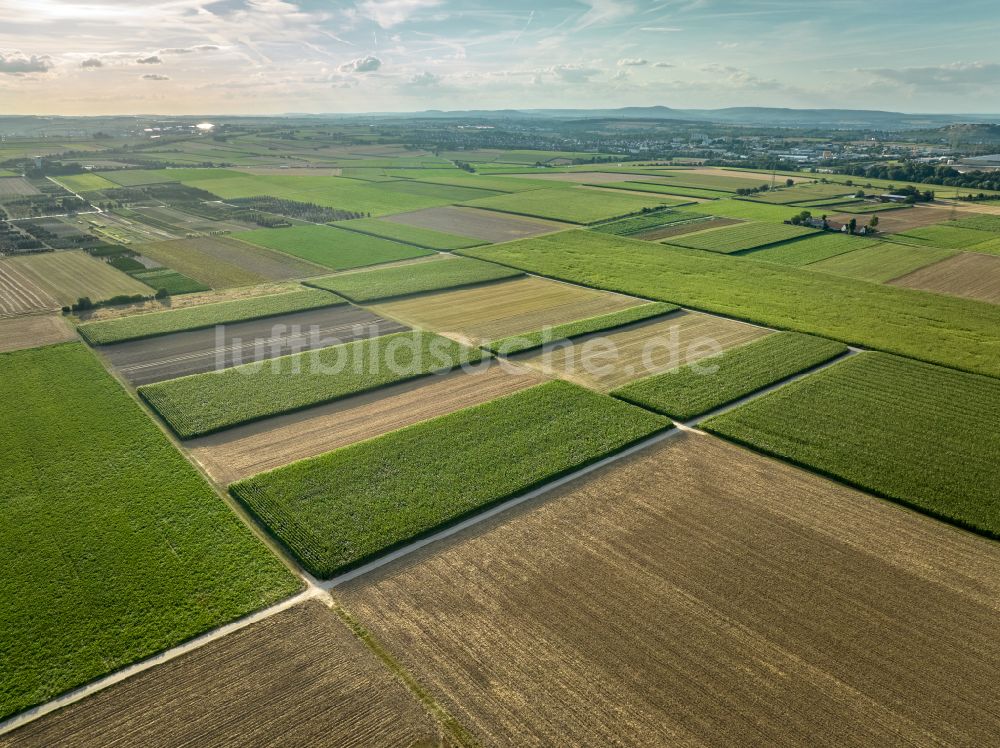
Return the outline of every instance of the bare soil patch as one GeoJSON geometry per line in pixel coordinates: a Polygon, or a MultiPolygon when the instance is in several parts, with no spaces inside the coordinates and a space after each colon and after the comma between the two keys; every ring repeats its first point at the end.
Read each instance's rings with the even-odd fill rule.
{"type": "Polygon", "coordinates": [[[171,748],[178,746],[307,746],[435,745],[441,741],[440,729],[417,701],[330,609],[318,602],[306,602],[228,635],[29,724],[0,739],[3,748],[35,746],[85,748],[114,745],[171,748]]]}
{"type": "Polygon", "coordinates": [[[997,617],[1000,607],[1000,545],[702,434],[681,434],[338,588],[342,600],[484,745],[782,745],[995,744],[1000,736],[997,617]]]}
{"type": "Polygon", "coordinates": [[[541,219],[522,217],[474,208],[451,206],[446,206],[380,217],[383,221],[388,221],[460,235],[487,242],[496,243],[531,237],[573,227],[568,224],[541,219]]]}
{"type": "MultiPolygon", "coordinates": [[[[936,208],[924,207],[913,207],[895,210],[882,211],[877,214],[879,219],[878,231],[882,234],[897,233],[942,222],[947,220],[951,217],[944,211],[936,208]]],[[[870,216],[865,214],[831,213],[827,218],[832,222],[838,224],[849,223],[852,218],[857,219],[859,225],[869,222],[870,216]]],[[[812,214],[817,215],[822,214],[822,208],[811,208],[812,214]]]]}
{"type": "Polygon", "coordinates": [[[14,317],[0,318],[0,353],[43,346],[76,339],[76,333],[60,315],[23,315],[14,317]]]}
{"type": "Polygon", "coordinates": [[[39,190],[32,185],[25,179],[21,177],[4,177],[0,179],[0,199],[41,194],[39,190]]]}
{"type": "Polygon", "coordinates": [[[467,372],[459,371],[405,383],[292,414],[238,427],[186,443],[193,457],[218,484],[225,485],[250,476],[435,417],[495,399],[539,383],[544,379],[533,371],[495,364],[484,369],[467,372]]]}
{"type": "Polygon", "coordinates": [[[1000,303],[1000,256],[988,255],[969,252],[959,254],[890,281],[890,285],[895,285],[996,303],[1000,303]]]}

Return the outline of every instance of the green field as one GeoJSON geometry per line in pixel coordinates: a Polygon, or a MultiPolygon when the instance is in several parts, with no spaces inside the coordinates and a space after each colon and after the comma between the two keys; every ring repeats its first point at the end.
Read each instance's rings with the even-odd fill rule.
{"type": "Polygon", "coordinates": [[[683,421],[693,418],[830,360],[846,352],[848,348],[844,344],[799,333],[779,332],[726,351],[715,357],[701,360],[692,365],[642,379],[612,392],[614,396],[683,421]]]}
{"type": "Polygon", "coordinates": [[[158,336],[172,333],[206,328],[221,324],[240,322],[345,303],[342,299],[325,291],[310,289],[288,292],[171,310],[153,312],[82,324],[77,329],[84,338],[96,346],[158,336]]]}
{"type": "Polygon", "coordinates": [[[914,247],[887,242],[869,242],[868,246],[811,264],[808,269],[837,274],[861,280],[876,282],[884,282],[901,276],[920,268],[953,256],[955,252],[945,249],[914,247]]]}
{"type": "Polygon", "coordinates": [[[100,190],[117,188],[118,185],[96,174],[87,173],[74,175],[60,176],[55,178],[58,182],[73,192],[79,193],[100,190]]]}
{"type": "Polygon", "coordinates": [[[742,224],[700,231],[670,238],[665,244],[728,254],[784,242],[817,233],[815,229],[799,226],[761,222],[751,222],[742,224]]]}
{"type": "Polygon", "coordinates": [[[667,210],[663,210],[601,224],[591,227],[591,230],[603,233],[624,236],[635,234],[662,226],[689,221],[697,220],[704,217],[694,213],[681,213],[667,210]]]}
{"type": "Polygon", "coordinates": [[[376,219],[364,218],[333,224],[337,227],[430,249],[447,250],[466,248],[483,244],[480,240],[419,227],[376,219]]]}
{"type": "Polygon", "coordinates": [[[4,590],[0,603],[0,720],[297,592],[299,583],[237,518],[83,344],[71,343],[0,354],[0,397],[17,408],[4,408],[0,420],[2,494],[0,501],[0,566],[3,570],[4,590]]]}
{"type": "Polygon", "coordinates": [[[1000,254],[1000,238],[993,232],[961,227],[949,223],[945,223],[913,229],[894,235],[894,239],[911,244],[993,254],[1000,254]]]}
{"type": "Polygon", "coordinates": [[[856,188],[849,187],[841,184],[833,184],[816,182],[796,185],[792,187],[784,187],[755,195],[752,199],[761,202],[773,204],[784,204],[810,202],[833,198],[853,195],[856,188]]]}
{"type": "Polygon", "coordinates": [[[397,333],[308,351],[206,373],[193,375],[139,387],[139,393],[183,439],[218,431],[235,425],[301,409],[437,372],[441,372],[480,360],[482,352],[431,333],[415,331],[397,333]]]}
{"type": "Polygon", "coordinates": [[[1000,233],[1000,215],[984,214],[977,214],[953,221],[950,221],[942,225],[956,228],[969,229],[993,233],[1000,233]]]}
{"type": "Polygon", "coordinates": [[[381,187],[392,192],[413,195],[425,196],[449,202],[459,202],[489,197],[504,193],[479,186],[448,184],[426,181],[408,180],[400,180],[391,182],[383,183],[381,187]]]}
{"type": "Polygon", "coordinates": [[[877,213],[889,211],[905,210],[911,207],[905,204],[889,203],[881,203],[851,202],[837,207],[838,211],[855,214],[864,214],[877,213]]]}
{"type": "Polygon", "coordinates": [[[678,210],[701,214],[756,221],[771,221],[777,223],[781,223],[800,213],[803,209],[792,206],[786,206],[774,205],[746,200],[725,199],[679,207],[678,210]]]}
{"type": "Polygon", "coordinates": [[[522,274],[508,268],[463,258],[456,258],[417,264],[311,279],[309,284],[341,295],[355,302],[366,302],[424,292],[440,290],[504,279],[522,274]]]}
{"type": "Polygon", "coordinates": [[[572,189],[555,188],[510,194],[470,201],[465,205],[504,212],[581,224],[588,224],[634,214],[666,205],[678,205],[679,201],[649,196],[634,196],[617,193],[577,187],[572,189]]]}
{"type": "Polygon", "coordinates": [[[98,175],[121,186],[138,186],[150,184],[160,184],[170,182],[178,182],[186,180],[235,178],[240,176],[240,172],[222,169],[132,169],[102,172],[98,175]]]}
{"type": "Polygon", "coordinates": [[[167,268],[154,269],[130,272],[131,276],[157,290],[163,290],[172,296],[209,290],[209,287],[174,270],[167,268]]]}
{"type": "Polygon", "coordinates": [[[283,252],[334,270],[342,270],[426,256],[434,253],[428,250],[369,235],[328,226],[316,225],[301,225],[286,228],[264,229],[236,233],[232,237],[263,247],[283,252]]]}
{"type": "Polygon", "coordinates": [[[565,382],[552,382],[435,419],[232,484],[230,491],[252,510],[313,574],[324,579],[412,539],[594,461],[670,426],[667,419],[565,382]]]}
{"type": "Polygon", "coordinates": [[[799,240],[757,250],[746,255],[747,258],[793,266],[803,266],[856,250],[866,248],[874,244],[872,240],[841,233],[823,232],[799,240]]]}
{"type": "Polygon", "coordinates": [[[678,310],[676,305],[659,302],[654,302],[633,307],[620,311],[589,318],[536,331],[530,331],[492,341],[486,347],[493,352],[504,355],[509,355],[541,347],[546,344],[596,332],[609,330],[640,321],[663,315],[678,310]]]}
{"type": "Polygon", "coordinates": [[[625,181],[595,184],[590,186],[606,188],[667,195],[673,197],[690,197],[712,199],[724,198],[731,196],[727,192],[676,186],[671,186],[655,182],[639,181],[625,181]]]}
{"type": "Polygon", "coordinates": [[[714,190],[722,192],[734,193],[739,189],[757,188],[770,183],[770,179],[747,177],[736,172],[731,176],[699,173],[683,170],[678,172],[657,171],[657,177],[661,179],[664,185],[699,189],[714,190]]]}
{"type": "Polygon", "coordinates": [[[613,237],[589,231],[570,231],[494,246],[469,249],[462,253],[568,281],[721,314],[780,329],[795,330],[993,376],[1000,376],[1000,307],[991,304],[870,283],[814,271],[680,248],[665,252],[661,246],[621,237],[613,237]]]}
{"type": "Polygon", "coordinates": [[[903,502],[940,517],[1000,538],[1000,434],[1000,382],[990,378],[967,374],[879,353],[863,353],[704,423],[704,429],[800,464],[872,492],[903,502]]]}

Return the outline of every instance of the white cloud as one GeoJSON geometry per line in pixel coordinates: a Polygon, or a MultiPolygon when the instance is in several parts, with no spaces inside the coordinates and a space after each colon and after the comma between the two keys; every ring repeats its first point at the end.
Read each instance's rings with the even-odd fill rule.
{"type": "Polygon", "coordinates": [[[440,6],[444,0],[365,0],[357,5],[357,9],[360,15],[373,21],[383,28],[390,28],[406,22],[422,11],[440,6]]]}
{"type": "Polygon", "coordinates": [[[159,55],[166,55],[189,54],[200,52],[213,51],[221,49],[218,45],[204,44],[190,47],[180,47],[166,48],[159,50],[159,55]]]}
{"type": "Polygon", "coordinates": [[[621,67],[632,66],[644,66],[648,64],[648,60],[641,58],[624,58],[618,60],[617,65],[621,67]]]}
{"type": "Polygon", "coordinates": [[[379,58],[372,55],[367,56],[355,59],[341,65],[338,70],[347,73],[364,73],[377,71],[382,66],[382,62],[379,58]]]}
{"type": "Polygon", "coordinates": [[[591,78],[600,73],[601,71],[595,68],[581,66],[581,65],[567,64],[553,67],[549,70],[551,72],[566,82],[575,83],[587,82],[591,78]]]}
{"type": "Polygon", "coordinates": [[[424,87],[438,85],[441,81],[441,77],[428,71],[424,71],[411,77],[409,81],[410,85],[424,87]]]}
{"type": "Polygon", "coordinates": [[[161,64],[162,60],[159,56],[154,55],[146,57],[141,57],[136,59],[136,63],[141,64],[161,64]]]}
{"type": "Polygon", "coordinates": [[[1000,63],[987,63],[979,62],[967,63],[957,62],[936,66],[910,67],[896,69],[888,68],[865,68],[858,71],[872,76],[881,81],[902,85],[917,90],[950,93],[966,93],[980,89],[993,88],[1000,79],[1000,63]]]}
{"type": "Polygon", "coordinates": [[[661,62],[654,63],[653,67],[660,68],[672,68],[676,66],[671,63],[661,61],[661,62]]]}
{"type": "Polygon", "coordinates": [[[145,80],[156,81],[166,81],[171,79],[168,76],[156,74],[145,74],[140,77],[145,80]]]}
{"type": "Polygon", "coordinates": [[[53,66],[51,60],[48,56],[39,56],[33,55],[29,57],[17,50],[6,54],[0,52],[0,73],[16,75],[47,72],[53,66]]]}

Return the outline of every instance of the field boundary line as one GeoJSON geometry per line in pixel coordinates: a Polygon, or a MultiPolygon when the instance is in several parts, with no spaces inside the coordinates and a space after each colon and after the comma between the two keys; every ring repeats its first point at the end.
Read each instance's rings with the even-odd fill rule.
{"type": "Polygon", "coordinates": [[[415,541],[325,581],[316,581],[319,588],[328,592],[343,584],[367,574],[417,551],[426,546],[440,541],[485,521],[529,500],[537,498],[553,490],[613,463],[675,436],[683,430],[679,428],[667,428],[667,429],[628,447],[555,479],[533,489],[492,506],[463,520],[415,541]]]}
{"type": "Polygon", "coordinates": [[[77,702],[152,668],[200,648],[229,634],[271,617],[307,600],[324,596],[318,588],[311,587],[278,603],[203,633],[183,643],[160,652],[56,697],[44,703],[16,715],[0,723],[0,736],[6,734],[59,709],[77,702]]]}

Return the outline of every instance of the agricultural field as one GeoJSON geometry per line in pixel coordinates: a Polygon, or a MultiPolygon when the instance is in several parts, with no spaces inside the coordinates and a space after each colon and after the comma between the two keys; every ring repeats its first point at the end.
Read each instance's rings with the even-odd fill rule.
{"type": "MultiPolygon", "coordinates": [[[[948,218],[949,214],[940,208],[930,207],[913,207],[909,208],[886,211],[876,214],[879,219],[878,229],[881,235],[907,232],[913,229],[932,225],[940,223],[948,218]]],[[[814,210],[813,213],[826,213],[831,221],[842,223],[849,223],[851,219],[856,219],[861,223],[866,223],[868,218],[861,214],[854,214],[847,212],[832,212],[838,209],[832,206],[829,210],[814,210]]]]}
{"type": "Polygon", "coordinates": [[[738,224],[744,223],[738,219],[703,217],[687,221],[682,221],[628,235],[630,238],[648,241],[665,241],[672,237],[715,228],[721,228],[738,224]]]}
{"type": "Polygon", "coordinates": [[[912,229],[895,235],[893,239],[911,244],[1000,255],[1000,237],[996,232],[967,228],[958,227],[949,223],[940,224],[912,229]]]}
{"type": "Polygon", "coordinates": [[[32,185],[29,181],[21,177],[7,176],[0,178],[0,202],[6,198],[10,198],[35,195],[41,194],[39,190],[32,185]]]}
{"type": "Polygon", "coordinates": [[[802,332],[992,376],[1000,376],[1000,311],[995,305],[881,285],[795,267],[748,261],[744,258],[677,248],[665,253],[664,248],[644,242],[587,231],[575,231],[496,246],[461,250],[464,254],[580,284],[730,316],[771,327],[802,332]]]}
{"type": "Polygon", "coordinates": [[[406,330],[405,326],[350,305],[343,304],[201,329],[116,344],[105,349],[103,353],[119,373],[135,386],[252,363],[300,352],[406,330]]]}
{"type": "Polygon", "coordinates": [[[449,206],[387,216],[383,217],[383,221],[419,228],[471,237],[481,242],[494,243],[510,241],[554,232],[569,227],[565,224],[520,217],[509,214],[456,206],[449,206]]]}
{"type": "Polygon", "coordinates": [[[132,277],[156,290],[162,290],[171,295],[176,295],[201,292],[209,290],[208,286],[198,282],[174,270],[167,268],[157,268],[148,270],[134,271],[129,273],[132,277]]]}
{"type": "Polygon", "coordinates": [[[522,272],[466,258],[454,258],[436,262],[337,275],[311,280],[310,285],[336,293],[354,302],[366,302],[458,287],[492,282],[522,275],[522,272]]]}
{"type": "Polygon", "coordinates": [[[684,247],[728,254],[776,244],[808,236],[817,232],[813,229],[795,225],[758,222],[700,231],[670,238],[669,244],[684,247]]]}
{"type": "Polygon", "coordinates": [[[307,458],[321,454],[516,392],[544,381],[536,372],[507,363],[478,367],[471,371],[459,371],[388,386],[377,391],[357,395],[295,413],[278,416],[188,441],[186,446],[195,461],[219,484],[224,485],[307,458]]]}
{"type": "Polygon", "coordinates": [[[663,195],[668,198],[683,201],[687,198],[695,198],[701,200],[712,200],[730,196],[728,192],[688,187],[684,187],[649,181],[612,181],[589,185],[618,190],[623,190],[641,193],[651,193],[663,195]]]}
{"type": "Polygon", "coordinates": [[[182,439],[200,436],[241,424],[310,407],[386,386],[476,363],[483,357],[481,352],[433,334],[415,331],[396,333],[274,358],[269,360],[147,385],[139,388],[139,393],[182,439]]]}
{"type": "Polygon", "coordinates": [[[914,247],[887,242],[869,242],[869,246],[810,264],[807,269],[831,273],[865,281],[884,282],[911,272],[922,267],[936,263],[954,255],[952,250],[924,247],[914,247]]]}
{"type": "Polygon", "coordinates": [[[635,407],[561,382],[551,382],[369,440],[233,484],[229,490],[269,527],[312,574],[325,579],[420,535],[524,491],[551,478],[594,461],[671,426],[668,420],[635,407]]]}
{"type": "Polygon", "coordinates": [[[480,186],[438,183],[412,180],[399,180],[382,183],[382,187],[390,192],[411,195],[425,196],[438,200],[449,202],[460,202],[490,197],[503,193],[480,186]]]}
{"type": "Polygon", "coordinates": [[[0,738],[1,748],[22,748],[33,745],[99,748],[118,741],[150,748],[171,748],[182,744],[232,746],[291,744],[334,747],[361,743],[387,745],[436,745],[445,736],[418,701],[332,611],[318,601],[307,601],[235,632],[0,738]]]}
{"type": "Polygon", "coordinates": [[[300,582],[246,528],[82,343],[65,344],[0,354],[0,400],[19,404],[2,412],[0,434],[5,456],[0,463],[0,478],[5,488],[0,524],[0,562],[7,592],[0,600],[0,644],[5,664],[0,673],[0,719],[295,593],[300,582]]]}
{"type": "Polygon", "coordinates": [[[559,188],[517,193],[466,202],[468,206],[577,224],[589,224],[638,213],[663,206],[676,205],[679,201],[662,198],[633,196],[611,192],[601,192],[578,187],[570,189],[559,188]]]}
{"type": "Polygon", "coordinates": [[[989,232],[994,233],[1000,233],[1000,216],[996,215],[982,214],[976,214],[950,222],[946,225],[956,228],[969,229],[989,232]]]}
{"type": "Polygon", "coordinates": [[[765,247],[746,255],[748,259],[758,260],[792,266],[806,266],[839,255],[870,247],[875,244],[871,239],[839,233],[825,231],[798,241],[790,242],[771,247],[765,247]]]}
{"type": "Polygon", "coordinates": [[[1000,257],[996,257],[974,253],[961,253],[896,278],[890,281],[892,285],[979,300],[994,303],[1000,303],[1000,257]]]}
{"type": "Polygon", "coordinates": [[[661,210],[630,218],[599,224],[591,227],[591,230],[614,235],[627,236],[639,234],[681,222],[695,221],[705,217],[695,214],[678,212],[667,210],[661,210]]]}
{"type": "Polygon", "coordinates": [[[314,225],[300,225],[287,228],[261,229],[234,234],[233,238],[259,246],[289,254],[333,270],[344,270],[431,255],[432,251],[369,235],[330,226],[314,225]]]}
{"type": "Polygon", "coordinates": [[[39,314],[35,315],[21,315],[10,317],[0,316],[0,353],[55,344],[76,339],[74,332],[61,316],[49,314],[39,314]]]}
{"type": "Polygon", "coordinates": [[[661,171],[656,174],[659,178],[658,183],[670,187],[675,186],[683,188],[703,189],[729,193],[735,193],[738,189],[755,188],[771,183],[770,176],[754,178],[745,176],[737,172],[728,173],[712,170],[688,169],[674,172],[661,171]]]}
{"type": "Polygon", "coordinates": [[[562,324],[549,323],[541,329],[526,332],[490,341],[487,347],[493,354],[510,355],[542,347],[557,342],[593,333],[610,331],[677,311],[678,307],[671,304],[652,302],[630,307],[623,310],[562,324]]]}
{"type": "Polygon", "coordinates": [[[698,366],[682,367],[634,382],[612,392],[614,396],[682,421],[686,421],[758,391],[844,354],[848,349],[844,344],[793,332],[779,332],[728,350],[718,356],[700,360],[698,366]]]}
{"type": "Polygon", "coordinates": [[[995,427],[1000,420],[1000,382],[992,378],[963,373],[881,353],[862,353],[704,423],[704,429],[832,476],[873,493],[895,499],[925,512],[996,537],[1000,535],[1000,498],[995,489],[1000,482],[1000,434],[995,427]]]}
{"type": "Polygon", "coordinates": [[[559,377],[602,392],[611,391],[633,380],[692,364],[708,357],[717,355],[725,349],[744,344],[770,334],[769,330],[728,319],[695,312],[681,311],[662,320],[654,320],[618,331],[576,338],[572,341],[516,356],[513,360],[520,364],[534,368],[547,375],[559,377]]]}
{"type": "Polygon", "coordinates": [[[58,251],[12,257],[0,258],[0,313],[15,313],[37,309],[51,309],[74,303],[81,297],[87,297],[96,302],[124,295],[153,296],[152,289],[106,263],[79,251],[58,251]]]}
{"type": "Polygon", "coordinates": [[[1000,595],[1000,552],[996,544],[800,470],[702,434],[682,433],[337,588],[338,596],[483,745],[538,745],[552,740],[575,745],[804,745],[822,738],[841,747],[931,740],[959,744],[988,744],[997,732],[995,611],[1000,595]]]}
{"type": "Polygon", "coordinates": [[[822,183],[818,182],[801,184],[788,188],[784,187],[782,179],[782,188],[754,195],[753,199],[757,201],[774,204],[796,204],[840,197],[850,197],[856,192],[857,188],[835,183],[822,183]]]}
{"type": "Polygon", "coordinates": [[[78,330],[83,337],[94,345],[104,345],[180,332],[214,327],[215,325],[241,322],[346,303],[335,295],[323,291],[300,288],[299,290],[194,306],[172,310],[166,310],[86,323],[79,326],[78,330]]]}
{"type": "Polygon", "coordinates": [[[340,228],[429,249],[444,250],[452,250],[475,246],[484,243],[480,240],[457,235],[380,219],[367,219],[363,218],[339,223],[334,225],[340,228]]]}
{"type": "Polygon", "coordinates": [[[520,277],[485,286],[451,290],[376,304],[371,308],[376,312],[418,327],[480,343],[522,333],[532,333],[547,326],[561,325],[601,315],[639,308],[643,303],[641,299],[550,281],[545,279],[520,277]]]}
{"type": "Polygon", "coordinates": [[[801,211],[801,207],[774,205],[747,200],[726,199],[681,206],[676,209],[682,211],[725,218],[729,218],[753,221],[765,221],[780,223],[790,219],[801,211]]]}
{"type": "Polygon", "coordinates": [[[83,174],[61,176],[54,178],[58,183],[74,193],[78,193],[116,188],[118,185],[96,174],[87,173],[83,174]]]}
{"type": "Polygon", "coordinates": [[[200,237],[136,245],[133,250],[212,288],[222,288],[298,278],[312,277],[326,272],[328,268],[279,252],[227,237],[200,237]]]}

